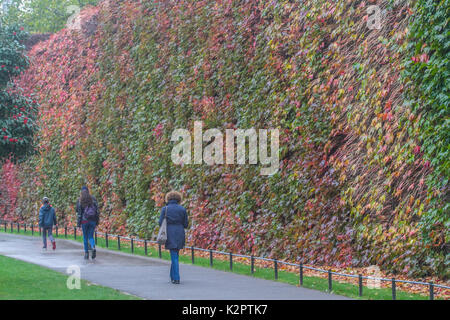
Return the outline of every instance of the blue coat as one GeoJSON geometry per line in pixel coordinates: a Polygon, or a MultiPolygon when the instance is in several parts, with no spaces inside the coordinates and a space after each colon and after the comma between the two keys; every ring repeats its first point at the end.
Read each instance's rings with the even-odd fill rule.
{"type": "Polygon", "coordinates": [[[188,218],[186,210],[183,206],[179,205],[176,200],[170,200],[166,207],[162,207],[159,222],[160,227],[166,212],[167,226],[167,240],[165,246],[166,249],[180,249],[184,248],[185,242],[185,231],[184,229],[188,227],[188,218]]]}
{"type": "Polygon", "coordinates": [[[52,207],[48,204],[44,204],[40,209],[39,214],[39,226],[42,227],[53,227],[53,225],[56,225],[56,216],[54,208],[52,207]]]}

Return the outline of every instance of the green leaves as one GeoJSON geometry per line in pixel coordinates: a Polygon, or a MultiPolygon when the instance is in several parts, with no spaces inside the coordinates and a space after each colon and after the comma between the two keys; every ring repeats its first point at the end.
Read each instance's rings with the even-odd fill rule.
{"type": "Polygon", "coordinates": [[[431,163],[433,170],[431,174],[427,179],[428,193],[431,200],[431,208],[425,212],[420,223],[424,236],[424,240],[428,245],[437,246],[442,251],[449,236],[449,230],[437,221],[448,221],[450,217],[444,209],[448,191],[448,177],[450,173],[450,129],[448,120],[450,115],[450,96],[448,80],[449,72],[449,45],[444,40],[448,35],[448,19],[450,8],[447,1],[439,1],[419,0],[416,5],[416,13],[410,28],[408,49],[404,64],[405,68],[403,75],[404,80],[411,88],[404,93],[414,113],[423,115],[418,124],[420,131],[420,138],[424,153],[424,158],[431,163]]]}

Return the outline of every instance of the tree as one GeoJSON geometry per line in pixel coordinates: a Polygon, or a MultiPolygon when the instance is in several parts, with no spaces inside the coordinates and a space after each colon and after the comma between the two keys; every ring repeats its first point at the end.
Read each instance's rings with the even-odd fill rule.
{"type": "Polygon", "coordinates": [[[99,1],[97,0],[18,0],[1,0],[2,4],[0,7],[4,21],[10,24],[13,23],[19,23],[25,26],[28,31],[36,33],[53,33],[63,28],[67,23],[70,17],[78,13],[80,9],[87,5],[94,5],[99,1]]]}
{"type": "Polygon", "coordinates": [[[0,138],[0,161],[12,155],[14,159],[20,159],[32,151],[33,134],[36,130],[36,125],[34,120],[37,112],[37,102],[29,95],[24,95],[22,89],[12,83],[12,78],[18,75],[29,66],[29,62],[27,57],[24,53],[25,47],[23,43],[29,34],[17,26],[0,25],[0,138]]]}

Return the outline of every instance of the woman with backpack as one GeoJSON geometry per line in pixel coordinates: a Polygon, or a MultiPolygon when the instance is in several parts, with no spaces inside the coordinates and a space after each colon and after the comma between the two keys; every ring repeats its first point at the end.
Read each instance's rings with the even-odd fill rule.
{"type": "Polygon", "coordinates": [[[89,260],[89,253],[88,240],[92,250],[92,259],[96,259],[96,252],[94,236],[95,229],[99,222],[99,218],[98,205],[96,200],[94,196],[90,195],[88,188],[84,185],[81,190],[80,197],[77,201],[76,205],[77,221],[77,226],[82,227],[84,243],[84,250],[85,252],[84,259],[89,260]]]}
{"type": "Polygon", "coordinates": [[[165,199],[167,205],[161,209],[159,223],[160,227],[165,217],[166,218],[167,230],[167,239],[165,245],[166,249],[170,250],[171,261],[170,276],[171,282],[174,284],[180,284],[179,265],[179,250],[185,247],[185,233],[184,229],[188,227],[188,218],[186,210],[180,203],[182,199],[182,195],[178,192],[172,191],[167,194],[165,199]]]}

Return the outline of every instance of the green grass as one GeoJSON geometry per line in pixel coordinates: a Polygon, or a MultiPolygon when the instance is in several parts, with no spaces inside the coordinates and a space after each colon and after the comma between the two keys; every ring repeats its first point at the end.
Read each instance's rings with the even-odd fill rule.
{"type": "MultiPolygon", "coordinates": [[[[370,289],[364,286],[362,298],[359,295],[359,290],[358,286],[352,284],[333,281],[333,289],[331,293],[345,296],[357,299],[384,300],[392,300],[392,291],[390,288],[370,289]]],[[[232,272],[239,274],[270,280],[274,280],[274,272],[273,268],[259,268],[255,267],[253,276],[249,265],[233,261],[233,268],[232,272]]],[[[317,277],[303,276],[303,287],[323,291],[328,291],[328,280],[317,277]]],[[[278,281],[287,283],[293,285],[299,285],[299,274],[280,270],[278,270],[278,281]]],[[[428,300],[428,296],[419,294],[410,293],[397,289],[396,294],[396,300],[428,300]]],[[[229,260],[225,260],[214,259],[213,268],[219,270],[230,272],[230,267],[229,260]]],[[[208,268],[211,268],[209,258],[195,256],[195,265],[208,268]]],[[[131,243],[121,238],[120,248],[122,252],[131,253],[131,243]]],[[[190,249],[185,255],[181,254],[179,259],[181,263],[192,264],[190,249]]],[[[159,258],[159,254],[158,249],[148,244],[148,256],[156,258],[159,258]]],[[[117,238],[111,239],[109,236],[108,249],[113,250],[118,250],[117,238]]],[[[145,248],[134,245],[134,254],[145,256],[145,248]]],[[[106,242],[104,238],[98,237],[97,247],[106,248],[106,242]]],[[[67,239],[82,242],[82,236],[80,231],[75,240],[72,234],[68,235],[67,239]]],[[[166,250],[162,250],[161,258],[165,260],[170,260],[170,253],[166,250]]],[[[32,235],[28,227],[26,234],[21,227],[20,234],[32,235]]],[[[59,238],[64,238],[64,234],[59,229],[59,238]]],[[[39,233],[35,231],[33,236],[39,236],[39,233]]],[[[17,234],[17,228],[14,228],[14,233],[17,234]]],[[[4,228],[0,228],[0,232],[4,232],[4,228]]],[[[6,232],[10,233],[9,225],[6,232]]],[[[439,299],[436,295],[434,299],[439,299]]]]}
{"type": "Polygon", "coordinates": [[[140,298],[122,293],[117,290],[92,284],[85,280],[81,280],[81,289],[68,289],[67,282],[69,276],[43,267],[0,255],[0,300],[80,300],[84,299],[89,300],[132,300],[140,298]]]}

